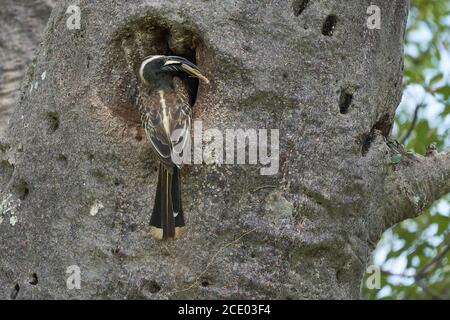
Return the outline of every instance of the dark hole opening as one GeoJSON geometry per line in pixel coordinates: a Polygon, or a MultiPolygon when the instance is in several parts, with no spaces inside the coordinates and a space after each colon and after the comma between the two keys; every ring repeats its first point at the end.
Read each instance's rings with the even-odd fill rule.
{"type": "Polygon", "coordinates": [[[206,280],[202,280],[201,282],[201,286],[203,287],[207,287],[211,284],[210,283],[209,281],[205,279],[206,280]]]}
{"type": "Polygon", "coordinates": [[[28,283],[32,285],[37,285],[38,283],[38,277],[36,273],[32,273],[30,282],[28,283]]]}
{"type": "MultiPolygon", "coordinates": [[[[170,47],[170,30],[164,28],[164,35],[163,39],[164,39],[166,50],[165,55],[173,55],[182,57],[187,59],[193,63],[197,65],[196,56],[196,48],[191,48],[187,49],[185,53],[178,53],[173,51],[170,47]]],[[[199,79],[192,77],[186,77],[186,79],[190,93],[190,105],[193,107],[196,101],[199,83],[199,79]]]]}
{"type": "Polygon", "coordinates": [[[375,135],[377,131],[381,133],[384,137],[388,136],[392,127],[392,123],[391,123],[389,114],[386,114],[380,118],[373,126],[370,132],[362,136],[362,147],[361,152],[364,157],[368,152],[374,139],[375,139],[375,135]]]}
{"type": "Polygon", "coordinates": [[[149,282],[148,286],[148,290],[152,293],[156,293],[160,291],[161,290],[161,286],[155,281],[153,280],[149,282]]]}
{"type": "Polygon", "coordinates": [[[28,183],[24,180],[19,180],[14,186],[14,190],[19,199],[23,201],[28,196],[30,191],[28,183]]]}
{"type": "Polygon", "coordinates": [[[48,112],[47,114],[48,132],[51,133],[55,132],[59,127],[60,124],[59,115],[57,112],[48,112]]]}
{"type": "Polygon", "coordinates": [[[346,90],[344,90],[341,94],[339,104],[340,113],[343,114],[347,114],[352,103],[353,99],[353,94],[352,94],[346,90]]]}
{"type": "Polygon", "coordinates": [[[309,2],[309,0],[298,0],[293,2],[293,6],[294,16],[299,16],[306,8],[309,2]]]}
{"type": "Polygon", "coordinates": [[[323,25],[322,32],[323,35],[328,36],[332,36],[334,32],[337,22],[337,16],[333,15],[329,15],[326,19],[323,25]]]}
{"type": "Polygon", "coordinates": [[[374,129],[378,130],[382,133],[384,137],[388,137],[392,128],[392,124],[390,119],[391,119],[389,114],[385,114],[378,120],[374,126],[374,129]]]}
{"type": "Polygon", "coordinates": [[[15,300],[17,297],[20,290],[20,286],[17,284],[16,283],[11,293],[10,298],[13,300],[15,300]]]}
{"type": "Polygon", "coordinates": [[[362,143],[361,152],[364,157],[368,152],[375,137],[375,134],[373,130],[372,131],[366,134],[362,137],[362,143]]]}

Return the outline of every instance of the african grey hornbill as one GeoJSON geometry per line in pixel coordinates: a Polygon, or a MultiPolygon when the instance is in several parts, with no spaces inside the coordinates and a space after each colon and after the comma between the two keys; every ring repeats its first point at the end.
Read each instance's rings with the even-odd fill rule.
{"type": "Polygon", "coordinates": [[[150,232],[152,236],[158,239],[179,237],[185,224],[181,200],[180,179],[180,163],[174,160],[173,155],[178,155],[177,159],[180,159],[190,135],[191,117],[191,107],[195,93],[192,90],[191,81],[193,77],[203,80],[205,83],[209,83],[209,79],[202,75],[196,65],[184,58],[176,56],[155,55],[146,58],[142,63],[139,71],[139,75],[143,84],[148,90],[139,106],[141,121],[153,148],[160,160],[158,182],[153,211],[150,223],[150,232]]]}

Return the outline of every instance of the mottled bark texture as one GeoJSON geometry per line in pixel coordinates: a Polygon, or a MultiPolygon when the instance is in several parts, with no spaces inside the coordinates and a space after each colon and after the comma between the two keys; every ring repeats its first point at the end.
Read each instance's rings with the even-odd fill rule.
{"type": "Polygon", "coordinates": [[[53,10],[41,48],[20,91],[22,98],[12,118],[7,141],[1,146],[2,199],[10,195],[9,206],[19,205],[2,216],[0,251],[0,297],[26,298],[359,298],[361,280],[369,257],[382,232],[403,219],[417,215],[436,198],[450,190],[449,154],[421,157],[404,154],[399,164],[391,159],[396,152],[387,138],[401,95],[403,42],[408,3],[404,0],[379,0],[383,22],[380,31],[366,28],[366,11],[373,1],[308,1],[253,1],[245,0],[209,1],[120,1],[81,0],[81,30],[70,30],[66,27],[68,0],[58,4],[53,10]],[[199,165],[183,170],[183,194],[189,229],[184,240],[157,242],[147,232],[156,184],[156,159],[139,126],[135,103],[139,88],[136,75],[139,63],[145,55],[170,52],[192,58],[212,81],[210,86],[201,85],[193,112],[195,120],[203,120],[203,128],[280,128],[280,173],[275,176],[260,176],[258,166],[219,166],[199,165]],[[66,269],[73,264],[81,268],[81,290],[66,289],[66,269]]]}
{"type": "Polygon", "coordinates": [[[30,63],[33,57],[33,53],[39,43],[41,34],[47,22],[54,4],[55,0],[0,0],[0,19],[1,23],[0,34],[0,137],[3,136],[6,130],[8,121],[18,100],[20,84],[23,79],[27,65],[30,63]]]}

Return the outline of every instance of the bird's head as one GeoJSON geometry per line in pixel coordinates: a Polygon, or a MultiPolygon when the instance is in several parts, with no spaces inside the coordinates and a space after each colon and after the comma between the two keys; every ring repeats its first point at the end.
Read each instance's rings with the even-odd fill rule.
{"type": "Polygon", "coordinates": [[[153,85],[158,83],[167,76],[173,76],[179,74],[185,74],[185,75],[197,78],[203,81],[207,84],[209,84],[209,80],[202,74],[197,66],[185,58],[177,56],[173,56],[153,55],[145,58],[140,67],[139,74],[141,81],[146,85],[153,85]]]}

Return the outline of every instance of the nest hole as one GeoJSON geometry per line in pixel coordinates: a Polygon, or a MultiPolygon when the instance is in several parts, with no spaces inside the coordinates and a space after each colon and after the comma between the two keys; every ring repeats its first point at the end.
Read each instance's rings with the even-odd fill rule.
{"type": "MultiPolygon", "coordinates": [[[[146,88],[142,86],[138,74],[141,63],[147,57],[153,55],[175,55],[183,57],[196,64],[200,48],[203,42],[199,36],[187,26],[167,22],[162,19],[141,19],[129,23],[127,27],[116,34],[110,60],[106,62],[104,67],[109,77],[109,86],[116,89],[112,96],[110,91],[102,93],[102,99],[114,115],[120,118],[129,126],[140,126],[139,105],[141,96],[146,88]]],[[[199,84],[198,78],[188,78],[188,86],[190,93],[190,101],[192,107],[195,103],[199,84]]],[[[134,136],[135,140],[140,141],[145,135],[139,133],[134,136]]]]}

